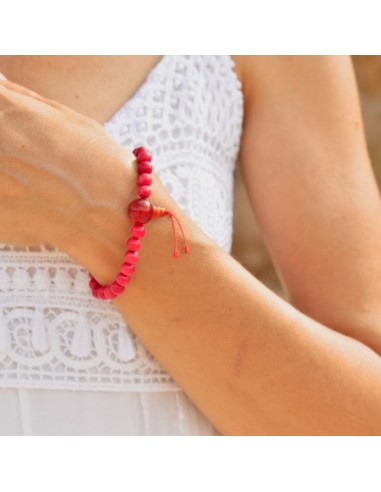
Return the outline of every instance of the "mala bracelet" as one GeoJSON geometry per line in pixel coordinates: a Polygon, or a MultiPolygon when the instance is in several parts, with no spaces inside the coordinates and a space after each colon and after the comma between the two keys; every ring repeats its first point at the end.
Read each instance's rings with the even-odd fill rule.
{"type": "Polygon", "coordinates": [[[134,223],[132,230],[133,235],[126,241],[127,249],[122,266],[120,271],[113,282],[107,285],[102,285],[89,273],[90,280],[89,283],[93,296],[98,299],[105,300],[113,299],[124,292],[126,286],[130,283],[132,274],[135,272],[135,266],[139,258],[138,250],[140,249],[140,238],[144,237],[146,232],[144,224],[155,218],[159,218],[165,216],[169,216],[172,226],[174,237],[175,247],[173,255],[176,259],[180,254],[178,246],[174,219],[176,220],[179,226],[185,242],[185,253],[189,253],[189,248],[186,237],[180,222],[173,212],[165,208],[153,206],[147,199],[151,193],[150,186],[152,182],[152,157],[145,147],[137,147],[133,152],[137,159],[138,181],[137,179],[139,197],[131,202],[128,207],[127,213],[129,217],[134,223]]]}

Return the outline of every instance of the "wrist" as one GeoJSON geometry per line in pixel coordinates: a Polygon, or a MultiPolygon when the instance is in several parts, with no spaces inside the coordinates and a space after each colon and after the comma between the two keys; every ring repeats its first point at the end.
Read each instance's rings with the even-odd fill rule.
{"type": "Polygon", "coordinates": [[[135,156],[124,148],[118,157],[109,163],[105,163],[105,168],[111,171],[97,178],[97,184],[93,186],[91,191],[86,194],[86,198],[82,204],[78,219],[68,235],[63,238],[59,247],[86,269],[98,275],[100,280],[110,275],[109,272],[120,267],[118,257],[122,258],[126,240],[131,234],[131,224],[127,216],[127,206],[136,196],[136,173],[135,156]]]}
{"type": "MultiPolygon", "coordinates": [[[[71,256],[88,270],[99,284],[104,285],[112,283],[120,271],[125,257],[127,240],[133,236],[133,230],[134,223],[128,215],[128,208],[131,202],[138,198],[137,174],[137,165],[132,165],[126,171],[125,181],[132,182],[132,191],[113,196],[111,208],[114,212],[106,215],[102,218],[94,213],[90,214],[96,218],[90,222],[94,225],[84,227],[83,231],[71,256]]],[[[186,241],[184,236],[184,245],[174,246],[171,226],[168,215],[168,221],[165,226],[165,220],[151,220],[145,224],[147,230],[139,250],[139,262],[137,267],[140,272],[139,277],[144,277],[147,270],[154,270],[170,272],[172,268],[173,256],[177,256],[180,251],[186,252],[186,241]]],[[[169,210],[179,218],[185,229],[189,244],[197,245],[197,249],[209,246],[217,247],[216,245],[176,204],[156,174],[152,172],[152,181],[151,194],[148,199],[154,206],[169,210]]],[[[134,278],[135,287],[130,285],[126,288],[129,292],[141,283],[134,278]]]]}

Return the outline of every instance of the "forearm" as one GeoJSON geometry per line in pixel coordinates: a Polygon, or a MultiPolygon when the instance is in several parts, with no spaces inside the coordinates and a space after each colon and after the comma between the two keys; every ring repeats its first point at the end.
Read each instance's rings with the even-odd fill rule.
{"type": "MultiPolygon", "coordinates": [[[[151,200],[154,205],[164,206],[177,213],[189,238],[190,252],[175,260],[172,255],[173,243],[169,220],[162,218],[148,223],[146,236],[141,240],[140,258],[131,282],[122,295],[112,301],[137,335],[200,409],[223,434],[381,434],[381,360],[373,351],[361,343],[331,330],[305,316],[267,289],[233,258],[218,247],[178,208],[154,173],[151,200]]],[[[73,256],[103,284],[114,280],[122,262],[126,239],[131,235],[131,222],[122,212],[115,216],[115,228],[100,224],[98,229],[90,234],[73,256]],[[103,238],[102,229],[107,229],[108,238],[103,238]]],[[[126,170],[126,183],[135,178],[135,169],[126,170]]]]}

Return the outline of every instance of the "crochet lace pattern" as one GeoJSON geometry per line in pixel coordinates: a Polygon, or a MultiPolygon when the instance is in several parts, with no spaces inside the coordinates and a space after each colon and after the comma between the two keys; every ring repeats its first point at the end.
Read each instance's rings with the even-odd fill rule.
{"type": "MultiPolygon", "coordinates": [[[[88,272],[57,248],[44,245],[23,248],[0,243],[0,387],[28,388],[144,391],[179,390],[178,386],[143,345],[111,302],[94,299],[88,285],[88,272]]],[[[142,86],[113,116],[105,125],[105,129],[122,145],[130,149],[144,145],[150,149],[154,158],[156,173],[182,210],[222,249],[230,254],[232,242],[233,180],[243,123],[243,97],[241,84],[236,74],[233,59],[229,56],[164,56],[152,70],[142,86]]]]}

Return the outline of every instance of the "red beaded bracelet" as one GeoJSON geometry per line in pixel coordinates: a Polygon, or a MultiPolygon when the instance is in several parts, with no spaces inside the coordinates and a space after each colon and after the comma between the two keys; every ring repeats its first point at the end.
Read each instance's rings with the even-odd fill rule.
{"type": "Polygon", "coordinates": [[[90,280],[89,285],[95,298],[103,300],[113,299],[124,292],[126,285],[130,283],[132,274],[135,272],[135,266],[139,258],[140,239],[144,236],[146,232],[144,224],[148,222],[153,218],[159,218],[167,215],[171,220],[172,228],[174,236],[175,246],[173,255],[176,259],[180,254],[178,247],[177,239],[174,220],[176,220],[179,226],[185,242],[185,253],[189,253],[189,248],[185,234],[179,220],[174,213],[162,207],[154,207],[147,199],[151,193],[150,186],[152,182],[152,177],[151,175],[153,168],[151,163],[152,157],[145,147],[137,147],[133,152],[137,158],[138,182],[138,193],[140,198],[135,199],[129,204],[127,212],[129,217],[134,223],[132,230],[133,236],[128,239],[126,243],[127,247],[124,260],[120,271],[113,282],[108,285],[102,285],[89,273],[90,280]]]}

